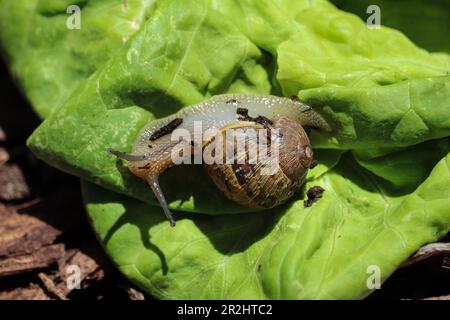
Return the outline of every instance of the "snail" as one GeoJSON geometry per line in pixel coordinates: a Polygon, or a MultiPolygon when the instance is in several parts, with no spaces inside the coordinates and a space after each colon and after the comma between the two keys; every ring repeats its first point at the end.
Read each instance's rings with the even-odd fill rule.
{"type": "Polygon", "coordinates": [[[174,155],[201,158],[206,150],[212,149],[211,155],[226,161],[202,162],[208,175],[225,196],[241,205],[252,208],[270,208],[280,205],[291,197],[303,183],[308,169],[313,159],[313,153],[304,126],[326,131],[330,130],[329,125],[316,111],[296,99],[264,95],[225,94],[215,96],[195,105],[186,107],[174,114],[149,123],[139,133],[130,154],[109,148],[109,152],[117,157],[128,161],[128,168],[135,175],[146,181],[154,193],[171,225],[175,227],[175,221],[166,201],[158,181],[159,175],[175,164],[174,155]],[[199,144],[188,139],[172,138],[177,129],[195,135],[204,135],[199,144]],[[237,140],[240,133],[249,142],[243,152],[238,153],[236,146],[228,147],[227,143],[237,140]],[[267,147],[268,151],[265,157],[251,155],[254,148],[262,146],[263,139],[267,147]],[[263,175],[263,170],[268,170],[271,166],[273,173],[263,175]],[[226,150],[225,155],[217,155],[220,148],[226,150]],[[204,139],[207,131],[216,133],[204,139]],[[251,133],[257,130],[266,134],[258,135],[251,133]],[[276,145],[276,152],[270,153],[276,145]],[[200,122],[201,128],[195,128],[200,122]]]}

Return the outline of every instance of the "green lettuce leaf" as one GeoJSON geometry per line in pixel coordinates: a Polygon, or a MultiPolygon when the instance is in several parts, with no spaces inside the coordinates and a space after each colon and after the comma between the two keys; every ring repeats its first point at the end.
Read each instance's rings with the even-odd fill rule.
{"type": "Polygon", "coordinates": [[[323,7],[313,6],[295,16],[300,30],[278,47],[278,78],[285,95],[297,95],[304,101],[322,112],[336,130],[330,134],[313,136],[315,148],[335,148],[352,150],[361,165],[386,180],[393,189],[409,192],[415,189],[423,180],[438,160],[449,151],[448,144],[430,141],[450,136],[447,107],[450,103],[449,86],[450,55],[429,53],[419,49],[403,35],[389,28],[369,29],[364,22],[352,15],[338,10],[327,8],[325,16],[323,7]],[[427,148],[418,145],[429,140],[427,148]]]}
{"type": "MultiPolygon", "coordinates": [[[[170,114],[183,106],[197,102],[210,95],[227,92],[268,93],[272,91],[270,66],[266,66],[268,56],[233,23],[235,14],[226,17],[225,2],[217,8],[208,1],[183,4],[167,1],[156,4],[152,15],[128,43],[77,90],[64,106],[45,121],[29,139],[29,146],[38,156],[58,168],[99,184],[109,189],[155,204],[155,200],[145,183],[131,174],[123,163],[105,152],[107,147],[129,151],[139,131],[148,121],[170,114]],[[159,34],[168,34],[163,39],[159,34]]],[[[450,77],[445,76],[449,66],[447,61],[416,47],[403,35],[391,29],[370,30],[355,16],[339,11],[326,2],[318,1],[316,5],[300,6],[294,19],[284,25],[300,26],[298,31],[278,46],[276,77],[285,95],[296,94],[323,114],[334,128],[333,132],[311,137],[315,148],[359,149],[408,147],[418,143],[450,135],[450,122],[445,120],[450,94],[450,77]],[[352,49],[352,36],[355,32],[362,35],[352,49]],[[382,42],[393,43],[382,50],[377,47],[382,42]],[[370,47],[363,52],[362,48],[373,43],[370,47]]],[[[171,208],[210,214],[233,213],[249,210],[227,201],[207,180],[201,170],[190,170],[188,184],[185,174],[172,173],[163,176],[163,188],[169,190],[168,196],[171,208]]],[[[265,11],[244,7],[263,18],[265,11]]],[[[261,43],[256,31],[254,42],[261,43]]],[[[237,4],[230,1],[230,8],[235,9],[237,4]]]]}
{"type": "Polygon", "coordinates": [[[296,16],[299,26],[298,32],[278,47],[278,72],[277,77],[281,84],[284,95],[292,95],[303,89],[325,86],[370,87],[392,84],[413,79],[448,75],[450,68],[450,55],[441,55],[431,54],[424,50],[417,47],[407,38],[399,32],[389,28],[369,29],[364,22],[355,16],[332,8],[325,9],[321,7],[315,6],[301,12],[296,16]]]}
{"type": "Polygon", "coordinates": [[[14,76],[17,77],[26,95],[39,115],[44,118],[64,103],[73,91],[88,77],[107,61],[115,50],[120,47],[138,30],[148,14],[151,14],[155,0],[126,1],[108,0],[97,1],[77,0],[20,0],[16,1],[0,0],[0,46],[14,76]],[[80,29],[69,30],[66,26],[66,21],[72,15],[67,13],[67,8],[72,5],[77,5],[82,9],[80,17],[80,29]]]}
{"type": "Polygon", "coordinates": [[[84,188],[86,205],[92,223],[110,256],[123,273],[141,287],[159,298],[170,299],[348,299],[363,298],[372,291],[367,284],[374,269],[379,271],[382,280],[387,278],[399,264],[422,245],[445,235],[450,225],[450,153],[437,164],[427,179],[413,193],[400,197],[388,194],[372,175],[360,167],[347,155],[335,169],[322,177],[308,183],[307,187],[317,184],[325,188],[324,197],[311,208],[304,208],[301,200],[265,213],[208,217],[191,214],[180,214],[176,228],[169,227],[160,209],[104,190],[91,184],[86,184],[84,188]]]}
{"type": "MultiPolygon", "coordinates": [[[[230,22],[217,11],[211,8],[208,1],[198,1],[186,2],[182,7],[178,1],[166,1],[157,4],[151,17],[140,31],[101,69],[80,86],[63,107],[48,118],[29,140],[30,148],[40,157],[54,166],[112,189],[152,203],[156,203],[147,185],[130,174],[125,164],[106,152],[107,147],[123,150],[128,150],[142,127],[149,121],[172,113],[181,107],[202,100],[204,96],[227,92],[270,93],[270,86],[262,52],[253,44],[230,22]],[[164,38],[159,34],[168,34],[164,38]]],[[[172,173],[163,178],[162,185],[165,190],[169,190],[167,196],[173,208],[215,214],[249,211],[226,200],[204,175],[200,168],[192,168],[183,175],[172,173]],[[170,189],[164,185],[176,186],[170,189]]]]}
{"type": "Polygon", "coordinates": [[[448,36],[448,30],[450,30],[450,0],[431,1],[427,0],[378,0],[374,1],[370,0],[331,0],[341,9],[356,14],[366,21],[370,14],[366,14],[368,6],[375,4],[380,7],[381,17],[381,24],[387,26],[400,30],[421,47],[431,51],[441,51],[450,53],[450,42],[448,36]]]}
{"type": "Polygon", "coordinates": [[[369,266],[379,267],[383,281],[412,253],[422,245],[436,240],[450,230],[449,120],[450,86],[450,55],[430,53],[416,46],[398,31],[387,28],[369,30],[356,16],[338,10],[326,0],[157,1],[85,0],[76,2],[82,9],[82,30],[69,30],[65,27],[67,2],[54,0],[18,1],[0,0],[0,44],[14,74],[39,114],[47,118],[29,139],[30,149],[49,164],[97,184],[83,183],[84,198],[93,225],[111,258],[132,281],[159,298],[258,298],[321,299],[361,298],[370,293],[367,283],[369,266]],[[199,166],[178,166],[162,175],[161,183],[172,208],[176,209],[177,227],[171,230],[147,185],[128,171],[124,164],[105,152],[107,146],[128,151],[141,128],[147,123],[212,95],[227,92],[242,92],[260,94],[296,95],[319,111],[333,125],[332,133],[314,133],[311,138],[319,165],[309,172],[306,185],[292,201],[276,209],[254,213],[225,199],[199,166]],[[303,207],[303,190],[317,184],[325,188],[324,197],[310,208],[303,207]],[[16,27],[17,21],[28,21],[16,27]]]}

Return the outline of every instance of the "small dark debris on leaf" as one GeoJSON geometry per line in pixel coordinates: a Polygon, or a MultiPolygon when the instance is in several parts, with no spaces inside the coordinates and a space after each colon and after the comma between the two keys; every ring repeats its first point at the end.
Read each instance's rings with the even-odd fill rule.
{"type": "Polygon", "coordinates": [[[260,124],[266,127],[271,127],[269,126],[273,125],[273,121],[264,116],[258,115],[257,117],[253,117],[249,116],[248,111],[248,109],[244,108],[237,108],[236,112],[239,116],[238,120],[242,121],[246,121],[253,122],[260,124]]]}
{"type": "Polygon", "coordinates": [[[248,110],[247,108],[243,108],[239,107],[241,108],[237,108],[236,113],[237,114],[243,117],[248,117],[248,110]]]}
{"type": "Polygon", "coordinates": [[[237,100],[235,99],[230,99],[226,101],[226,104],[232,104],[230,103],[236,104],[237,102],[237,100]]]}
{"type": "Polygon", "coordinates": [[[310,164],[309,169],[313,169],[314,168],[318,165],[318,161],[316,160],[312,160],[312,162],[310,164]]]}
{"type": "Polygon", "coordinates": [[[322,187],[318,186],[313,186],[306,192],[307,198],[309,198],[304,201],[304,206],[307,207],[311,207],[314,202],[315,202],[322,197],[323,192],[325,191],[322,187]]]}
{"type": "Polygon", "coordinates": [[[261,124],[265,126],[268,126],[273,125],[273,121],[264,116],[259,115],[258,117],[254,118],[254,121],[257,123],[261,124]]]}
{"type": "Polygon", "coordinates": [[[153,141],[154,141],[163,136],[171,133],[180,125],[182,124],[183,120],[182,118],[175,118],[175,119],[171,121],[166,125],[156,131],[151,135],[150,140],[153,141]]]}

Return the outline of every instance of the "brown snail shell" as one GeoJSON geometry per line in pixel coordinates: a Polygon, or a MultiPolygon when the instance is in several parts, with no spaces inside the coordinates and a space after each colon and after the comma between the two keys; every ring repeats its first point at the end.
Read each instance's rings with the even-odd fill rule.
{"type": "MultiPolygon", "coordinates": [[[[238,156],[235,148],[233,152],[234,163],[210,164],[204,164],[205,169],[209,176],[226,197],[242,205],[252,208],[271,208],[281,204],[294,195],[303,182],[313,158],[313,154],[307,134],[299,123],[285,116],[274,121],[273,128],[280,130],[279,153],[278,157],[267,157],[264,162],[259,162],[252,164],[247,161],[238,164],[238,156]],[[261,170],[263,166],[276,168],[272,174],[262,174],[261,170]]],[[[249,122],[240,126],[241,129],[253,129],[256,125],[249,122]]],[[[256,148],[258,144],[253,144],[247,148],[256,148]]],[[[251,151],[246,150],[247,157],[251,151]]],[[[222,141],[226,141],[225,136],[222,141]]]]}

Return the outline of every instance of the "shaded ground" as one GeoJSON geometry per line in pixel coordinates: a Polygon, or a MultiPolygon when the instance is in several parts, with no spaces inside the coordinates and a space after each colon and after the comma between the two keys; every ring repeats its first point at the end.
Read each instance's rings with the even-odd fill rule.
{"type": "MultiPolygon", "coordinates": [[[[3,65],[0,69],[0,299],[152,299],[138,290],[115,269],[102,249],[88,223],[81,199],[79,180],[56,170],[37,160],[25,145],[25,140],[40,122],[12,82],[3,65]],[[80,272],[81,282],[80,289],[70,289],[74,274],[80,272]],[[71,269],[73,265],[79,266],[80,270],[71,269]]],[[[450,253],[436,255],[400,269],[373,294],[367,299],[412,299],[435,298],[450,299],[450,253]]],[[[450,242],[450,236],[442,241],[450,242]]]]}

